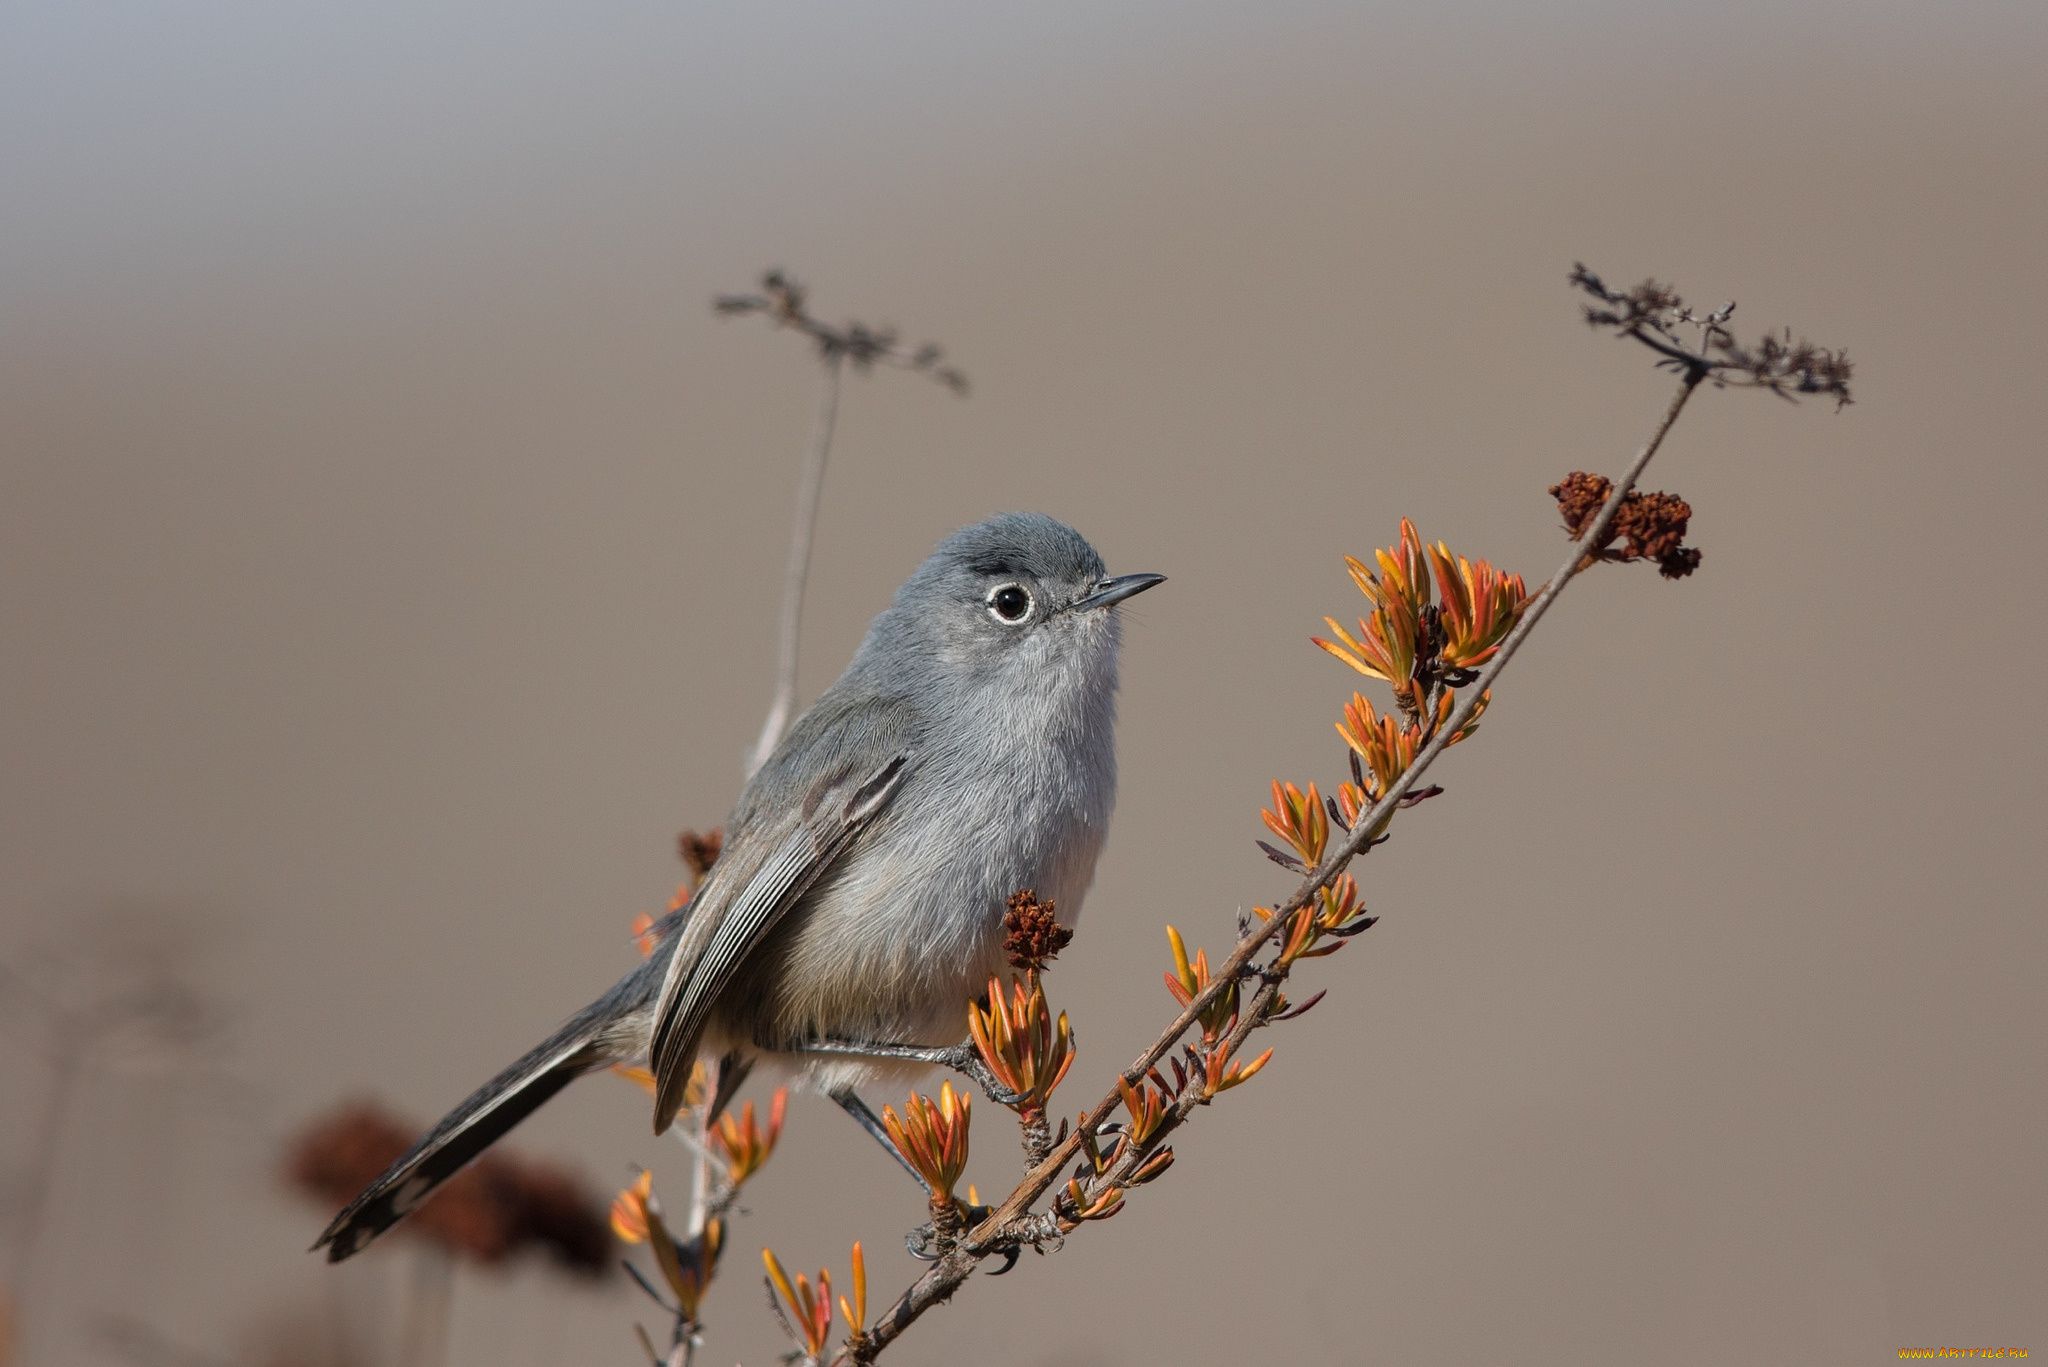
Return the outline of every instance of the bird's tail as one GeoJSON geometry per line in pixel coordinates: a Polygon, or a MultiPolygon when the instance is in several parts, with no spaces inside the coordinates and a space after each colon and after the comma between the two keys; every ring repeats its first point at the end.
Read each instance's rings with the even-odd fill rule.
{"type": "Polygon", "coordinates": [[[600,1026],[583,1018],[587,1011],[471,1095],[337,1214],[312,1247],[326,1248],[328,1261],[335,1263],[354,1255],[412,1211],[443,1182],[481,1155],[487,1148],[592,1065],[589,1048],[600,1026]]]}
{"type": "MultiPolygon", "coordinates": [[[[338,1262],[354,1255],[420,1205],[438,1187],[580,1075],[618,1060],[616,1041],[621,1020],[644,1006],[659,978],[645,965],[463,1101],[334,1218],[312,1247],[326,1249],[329,1262],[338,1262]]],[[[657,968],[666,956],[658,952],[650,963],[657,968]]]]}

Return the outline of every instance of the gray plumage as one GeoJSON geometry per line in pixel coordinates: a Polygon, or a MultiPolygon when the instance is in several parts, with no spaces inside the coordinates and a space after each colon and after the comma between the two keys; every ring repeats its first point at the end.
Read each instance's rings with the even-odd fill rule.
{"type": "Polygon", "coordinates": [[[1040,514],[1004,514],[947,537],[873,622],[847,671],[809,708],[745,788],[726,826],[724,853],[686,909],[663,923],[657,953],[544,1043],[477,1092],[342,1212],[318,1242],[337,1261],[360,1249],[576,1075],[644,1056],[657,1077],[656,1131],[669,1127],[699,1054],[777,1065],[830,1092],[926,1065],[800,1051],[809,1040],[943,1046],[965,1037],[965,1009],[1001,967],[1002,915],[1009,894],[1030,887],[1071,926],[1091,881],[1116,793],[1114,730],[1119,628],[1114,604],[1160,581],[1154,574],[1107,579],[1099,555],[1076,531],[1040,514]]]}

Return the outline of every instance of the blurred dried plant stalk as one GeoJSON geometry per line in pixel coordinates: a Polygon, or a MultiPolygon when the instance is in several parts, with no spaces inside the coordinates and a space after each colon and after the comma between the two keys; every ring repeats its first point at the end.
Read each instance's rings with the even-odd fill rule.
{"type": "Polygon", "coordinates": [[[827,324],[810,312],[808,290],[785,271],[777,267],[763,273],[756,293],[721,295],[713,302],[716,313],[729,316],[761,315],[779,327],[796,330],[812,340],[822,360],[845,359],[861,372],[881,364],[923,374],[958,394],[966,395],[970,384],[964,373],[945,362],[941,346],[928,342],[906,350],[893,327],[871,327],[855,319],[839,325],[827,324]]]}
{"type": "Polygon", "coordinates": [[[812,341],[824,380],[811,440],[799,475],[796,509],[779,618],[777,675],[769,713],[745,767],[749,776],[767,760],[795,716],[796,673],[802,607],[825,469],[835,429],[841,375],[845,363],[864,375],[879,365],[922,374],[963,398],[970,388],[965,374],[945,362],[943,348],[930,342],[906,350],[892,327],[874,328],[855,320],[837,325],[825,323],[810,311],[807,289],[779,267],[763,273],[756,293],[721,295],[713,303],[721,316],[762,316],[777,327],[796,331],[812,341]]]}
{"type": "Polygon", "coordinates": [[[1726,325],[1737,307],[1732,300],[1700,316],[1673,287],[1648,279],[1626,290],[1613,289],[1581,263],[1574,263],[1569,282],[1595,300],[1581,309],[1586,323],[1597,329],[1610,329],[1659,353],[1662,366],[1683,374],[1694,372],[1718,386],[1761,387],[1788,399],[1804,393],[1834,397],[1838,409],[1852,402],[1850,383],[1854,370],[1845,350],[1830,350],[1793,337],[1789,328],[1744,344],[1726,325]]]}
{"type": "Polygon", "coordinates": [[[0,1211],[8,1227],[4,1279],[0,1284],[0,1367],[23,1338],[23,1321],[45,1303],[37,1279],[62,1165],[76,1151],[73,1136],[87,1079],[176,1074],[180,1099],[231,1112],[245,1109],[252,1090],[225,1067],[231,1043],[231,1013],[199,984],[192,968],[204,931],[181,913],[127,909],[100,918],[93,935],[32,949],[12,963],[0,962],[0,1024],[24,1027],[31,1047],[43,1059],[48,1082],[38,1100],[22,1109],[31,1135],[29,1159],[0,1189],[0,1211]]]}

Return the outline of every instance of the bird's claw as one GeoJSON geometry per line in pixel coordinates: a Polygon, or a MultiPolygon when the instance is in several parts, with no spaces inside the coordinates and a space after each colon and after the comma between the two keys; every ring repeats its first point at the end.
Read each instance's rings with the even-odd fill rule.
{"type": "Polygon", "coordinates": [[[812,1040],[801,1047],[803,1051],[884,1059],[899,1059],[948,1068],[970,1079],[996,1104],[1014,1108],[1026,1099],[1025,1094],[1007,1088],[983,1059],[971,1039],[955,1045],[937,1047],[828,1039],[812,1040]]]}
{"type": "MultiPolygon", "coordinates": [[[[933,1222],[928,1221],[905,1234],[906,1249],[913,1257],[926,1262],[937,1261],[946,1250],[936,1247],[937,1231],[933,1222]]],[[[960,1230],[971,1230],[987,1220],[994,1211],[993,1207],[959,1202],[960,1230]]]]}
{"type": "Polygon", "coordinates": [[[1012,1107],[1026,1099],[1024,1093],[1014,1091],[1006,1087],[989,1067],[971,1041],[939,1051],[935,1061],[969,1078],[997,1105],[1012,1107]]]}

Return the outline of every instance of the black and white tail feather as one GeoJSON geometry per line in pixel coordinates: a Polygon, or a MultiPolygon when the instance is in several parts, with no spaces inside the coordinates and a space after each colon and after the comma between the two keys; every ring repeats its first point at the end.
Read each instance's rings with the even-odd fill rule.
{"type": "Polygon", "coordinates": [[[673,933],[687,912],[676,912],[657,923],[652,932],[662,937],[654,953],[636,970],[461,1103],[335,1217],[312,1247],[326,1249],[329,1262],[339,1262],[358,1252],[420,1205],[431,1193],[576,1078],[621,1060],[612,1038],[622,1020],[649,1009],[661,985],[675,941],[673,933]]]}

